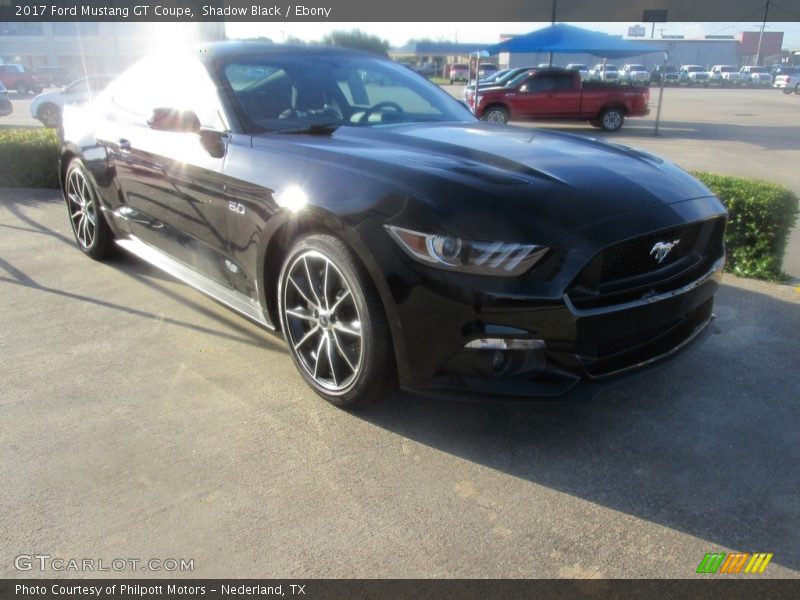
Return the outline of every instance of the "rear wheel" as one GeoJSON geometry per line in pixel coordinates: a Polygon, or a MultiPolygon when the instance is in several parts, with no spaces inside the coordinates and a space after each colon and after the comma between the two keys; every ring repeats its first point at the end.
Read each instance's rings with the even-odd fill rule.
{"type": "Polygon", "coordinates": [[[510,117],[509,111],[505,107],[499,106],[491,106],[482,115],[482,120],[493,123],[502,124],[507,124],[510,117]]]}
{"type": "Polygon", "coordinates": [[[77,243],[82,251],[95,260],[104,260],[114,253],[113,234],[108,225],[100,207],[99,196],[80,160],[74,158],[67,168],[64,185],[64,192],[70,221],[77,243]]]}
{"type": "Polygon", "coordinates": [[[797,85],[796,83],[794,90],[795,94],[800,95],[800,83],[798,83],[797,85]]]}
{"type": "Polygon", "coordinates": [[[784,94],[791,94],[793,90],[792,89],[792,88],[787,85],[782,90],[784,94]]]}
{"type": "Polygon", "coordinates": [[[364,267],[341,240],[327,235],[311,235],[297,242],[287,256],[282,269],[279,288],[281,324],[293,359],[302,376],[315,392],[332,404],[343,407],[356,407],[381,399],[392,392],[396,386],[396,372],[388,323],[378,294],[364,267]]]}
{"type": "Polygon", "coordinates": [[[23,96],[28,94],[30,90],[28,86],[24,81],[21,81],[16,84],[15,88],[18,94],[23,96]]]}
{"type": "Polygon", "coordinates": [[[613,107],[615,108],[607,108],[602,112],[599,120],[601,128],[605,131],[612,132],[618,131],[622,126],[624,122],[624,112],[619,108],[613,107]]]}

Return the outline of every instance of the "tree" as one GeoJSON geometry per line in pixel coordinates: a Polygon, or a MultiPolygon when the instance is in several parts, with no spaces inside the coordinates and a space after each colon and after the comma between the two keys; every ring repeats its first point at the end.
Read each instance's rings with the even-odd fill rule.
{"type": "Polygon", "coordinates": [[[373,35],[368,34],[360,30],[357,29],[349,31],[334,31],[324,36],[322,40],[322,44],[356,49],[384,56],[388,56],[389,42],[373,35]]]}

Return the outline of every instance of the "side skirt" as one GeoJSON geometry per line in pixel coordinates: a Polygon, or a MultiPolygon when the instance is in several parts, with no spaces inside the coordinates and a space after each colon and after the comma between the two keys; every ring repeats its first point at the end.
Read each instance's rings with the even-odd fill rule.
{"type": "Polygon", "coordinates": [[[255,322],[271,330],[275,330],[274,325],[269,321],[258,303],[237,291],[222,285],[167,255],[163,252],[143,242],[134,236],[116,241],[117,245],[139,258],[245,316],[255,322]]]}

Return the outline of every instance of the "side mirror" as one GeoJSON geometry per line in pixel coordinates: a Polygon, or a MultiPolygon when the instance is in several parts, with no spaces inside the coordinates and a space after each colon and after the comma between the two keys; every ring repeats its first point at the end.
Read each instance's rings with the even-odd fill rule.
{"type": "Polygon", "coordinates": [[[189,110],[184,111],[172,108],[155,108],[148,122],[149,127],[154,130],[176,132],[200,133],[201,128],[201,124],[197,114],[189,110]]]}
{"type": "Polygon", "coordinates": [[[227,134],[214,130],[202,128],[198,131],[200,139],[200,143],[204,149],[208,152],[211,157],[216,158],[221,158],[225,155],[227,134]]]}

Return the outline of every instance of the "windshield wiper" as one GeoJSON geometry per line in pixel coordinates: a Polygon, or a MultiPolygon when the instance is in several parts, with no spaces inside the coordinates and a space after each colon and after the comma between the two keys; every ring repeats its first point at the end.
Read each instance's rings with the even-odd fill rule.
{"type": "Polygon", "coordinates": [[[340,122],[333,122],[329,123],[315,123],[300,127],[281,129],[277,130],[277,133],[286,134],[313,134],[326,135],[335,132],[343,124],[340,122]]]}

